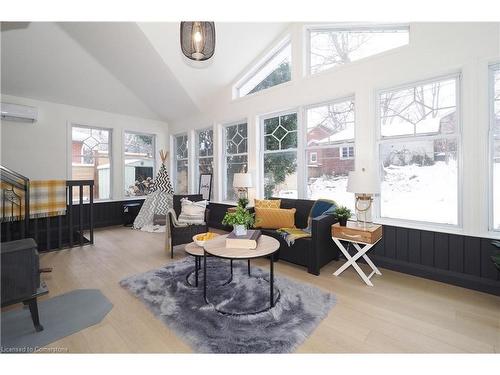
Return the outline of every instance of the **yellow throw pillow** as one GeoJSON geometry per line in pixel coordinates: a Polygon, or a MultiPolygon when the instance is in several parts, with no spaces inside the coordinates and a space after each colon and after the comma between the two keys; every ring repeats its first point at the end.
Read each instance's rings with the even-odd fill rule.
{"type": "Polygon", "coordinates": [[[296,209],[294,208],[289,209],[269,208],[261,208],[255,207],[255,228],[275,229],[286,228],[295,228],[295,215],[296,209]]]}
{"type": "Polygon", "coordinates": [[[279,199],[267,200],[263,200],[255,199],[254,202],[254,207],[257,208],[274,208],[279,209],[280,207],[281,200],[279,199]]]}

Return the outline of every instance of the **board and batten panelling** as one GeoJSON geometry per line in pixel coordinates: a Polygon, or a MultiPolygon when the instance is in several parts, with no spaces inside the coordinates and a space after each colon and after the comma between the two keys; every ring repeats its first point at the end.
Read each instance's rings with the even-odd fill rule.
{"type": "Polygon", "coordinates": [[[493,294],[500,295],[500,274],[489,258],[496,249],[490,239],[405,228],[392,226],[383,226],[383,239],[372,249],[371,256],[377,265],[385,268],[452,284],[493,294]]]}

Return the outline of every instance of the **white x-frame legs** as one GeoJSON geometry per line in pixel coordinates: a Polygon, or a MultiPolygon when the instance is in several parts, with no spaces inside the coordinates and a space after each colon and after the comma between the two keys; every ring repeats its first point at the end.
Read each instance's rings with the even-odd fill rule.
{"type": "MultiPolygon", "coordinates": [[[[373,244],[366,244],[362,249],[358,243],[349,241],[348,242],[352,243],[357,252],[352,258],[347,250],[342,244],[338,238],[332,237],[333,240],[342,252],[348,261],[342,265],[338,270],[333,273],[334,276],[338,276],[350,266],[354,268],[366,284],[370,286],[374,286],[370,280],[374,274],[381,275],[381,273],[378,269],[368,257],[366,254],[378,241],[373,244]],[[361,257],[365,260],[367,264],[371,267],[372,271],[368,276],[366,275],[356,262],[361,257]]],[[[341,239],[345,241],[347,240],[341,239]]]]}

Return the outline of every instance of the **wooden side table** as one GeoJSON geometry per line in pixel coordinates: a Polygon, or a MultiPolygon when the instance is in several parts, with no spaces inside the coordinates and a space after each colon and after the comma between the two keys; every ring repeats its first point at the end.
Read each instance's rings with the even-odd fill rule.
{"type": "Polygon", "coordinates": [[[348,221],[346,226],[342,227],[339,223],[332,225],[332,239],[339,248],[348,261],[342,265],[338,270],[333,273],[334,276],[338,276],[350,266],[354,268],[366,284],[370,286],[374,286],[370,279],[372,278],[374,274],[381,275],[381,273],[366,254],[375,244],[379,242],[382,237],[382,226],[377,224],[371,224],[365,228],[363,225],[352,221],[348,221]],[[356,262],[359,258],[363,258],[373,271],[367,276],[356,262]],[[351,256],[347,250],[340,241],[345,241],[352,243],[357,252],[354,256],[351,256]],[[365,245],[362,247],[359,245],[365,245]]]}

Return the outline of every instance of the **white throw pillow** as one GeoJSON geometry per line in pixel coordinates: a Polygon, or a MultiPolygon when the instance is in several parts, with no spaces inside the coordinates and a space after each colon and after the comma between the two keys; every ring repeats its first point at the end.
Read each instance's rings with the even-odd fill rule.
{"type": "Polygon", "coordinates": [[[181,212],[177,221],[181,223],[194,224],[205,224],[205,210],[208,203],[206,200],[195,202],[190,201],[188,198],[181,198],[181,212]]]}

